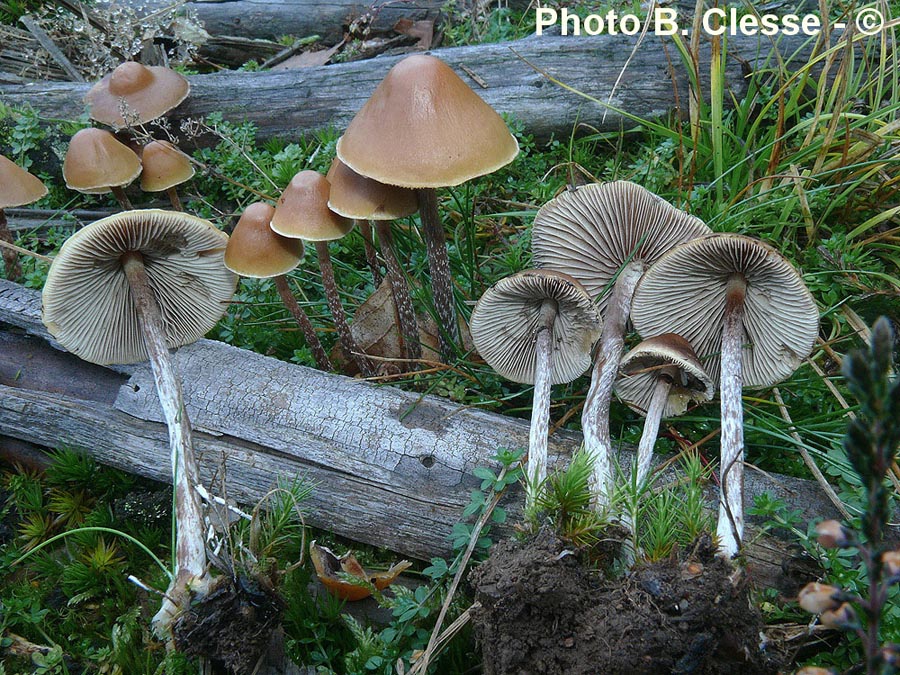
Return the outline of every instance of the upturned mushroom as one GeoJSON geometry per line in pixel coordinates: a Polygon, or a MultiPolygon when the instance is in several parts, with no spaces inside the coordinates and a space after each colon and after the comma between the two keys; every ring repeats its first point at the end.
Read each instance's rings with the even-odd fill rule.
{"type": "Polygon", "coordinates": [[[176,188],[191,179],[195,172],[193,165],[189,157],[167,141],[153,140],[143,147],[140,158],[142,167],[140,186],[144,192],[161,192],[165,191],[174,209],[180,211],[184,210],[176,188]]]}
{"type": "Polygon", "coordinates": [[[612,445],[609,427],[609,415],[614,383],[617,376],[634,289],[645,270],[666,251],[675,245],[709,233],[709,228],[700,220],[680,210],[639,185],[626,181],[586,185],[562,193],[542,207],[535,218],[532,233],[533,258],[536,266],[558,270],[570,274],[581,282],[604,314],[604,327],[582,416],[582,424],[585,448],[594,463],[592,486],[599,506],[605,504],[612,491],[612,445]],[[613,290],[607,295],[603,294],[609,286],[613,290]]]}
{"type": "Polygon", "coordinates": [[[351,122],[337,144],[336,151],[338,158],[356,172],[382,183],[415,189],[431,275],[435,307],[440,323],[441,352],[446,361],[458,341],[458,327],[445,233],[438,213],[436,188],[458,185],[472,178],[493,172],[511,162],[518,153],[518,143],[500,116],[473,91],[448,65],[434,56],[417,54],[406,57],[392,68],[351,122]]]}
{"type": "Polygon", "coordinates": [[[743,468],[744,446],[741,390],[743,386],[762,387],[773,385],[789,376],[810,353],[818,333],[819,317],[815,302],[796,269],[773,248],[755,239],[737,234],[715,234],[682,244],[665,254],[647,271],[635,290],[632,317],[635,329],[644,336],[676,331],[691,343],[712,379],[719,378],[721,414],[720,504],[717,527],[720,551],[729,558],[739,553],[744,531],[743,500],[743,468]]]}
{"type": "Polygon", "coordinates": [[[649,473],[655,444],[661,419],[683,414],[691,403],[710,401],[716,389],[713,380],[707,375],[689,342],[677,334],[669,333],[644,340],[621,358],[619,377],[614,387],[617,396],[646,417],[637,453],[636,485],[641,486],[649,473]]]}
{"type": "Polygon", "coordinates": [[[590,368],[590,350],[601,331],[601,317],[586,291],[578,281],[568,275],[550,270],[527,270],[502,279],[489,288],[478,301],[469,321],[472,339],[479,354],[498,374],[514,382],[535,385],[526,476],[527,482],[526,504],[534,504],[539,487],[546,477],[547,453],[551,385],[570,382],[590,368]]]}
{"type": "Polygon", "coordinates": [[[81,229],[66,241],[51,265],[42,295],[42,319],[49,332],[69,351],[87,361],[100,364],[128,364],[150,359],[163,414],[169,431],[175,498],[176,536],[174,553],[176,572],[154,624],[160,634],[166,633],[175,614],[185,601],[189,582],[206,574],[205,534],[200,500],[195,488],[199,478],[181,384],[168,350],[198,340],[218,322],[233,295],[237,278],[221,263],[228,237],[207,221],[186,214],[156,210],[133,210],[104,218],[81,229]]]}
{"type": "Polygon", "coordinates": [[[63,175],[68,188],[87,194],[103,194],[112,192],[123,209],[130,210],[132,206],[123,188],[135,180],[141,172],[141,160],[129,147],[118,141],[111,132],[96,128],[86,128],[77,132],[70,141],[63,163],[63,175]]]}
{"type": "Polygon", "coordinates": [[[302,240],[283,236],[273,231],[270,226],[275,210],[273,206],[263,202],[257,202],[246,207],[233,230],[224,254],[224,263],[227,268],[238,275],[254,278],[273,278],[283,303],[298,325],[320,369],[327,371],[332,370],[332,364],[320,342],[311,322],[297,302],[288,283],[287,274],[298,266],[303,257],[304,251],[302,240]]]}
{"type": "Polygon", "coordinates": [[[89,114],[92,119],[117,129],[148,122],[160,117],[180,104],[189,94],[190,87],[186,78],[172,69],[161,66],[145,66],[136,62],[123,62],[91,88],[84,98],[89,107],[89,114]]]}
{"type": "MultiPolygon", "coordinates": [[[[15,239],[9,229],[4,209],[31,204],[46,195],[48,191],[42,181],[3,155],[0,155],[0,240],[13,244],[15,239]]],[[[6,247],[0,247],[5,267],[7,279],[13,280],[22,275],[16,251],[6,247]]]]}
{"type": "Polygon", "coordinates": [[[270,225],[271,229],[282,236],[313,242],[319,262],[325,294],[345,358],[354,361],[363,377],[371,377],[375,371],[368,358],[361,353],[353,337],[339,296],[328,246],[328,242],[340,239],[353,228],[352,220],[342,217],[328,208],[330,185],[324,176],[314,170],[304,170],[295,175],[278,200],[270,225]]]}

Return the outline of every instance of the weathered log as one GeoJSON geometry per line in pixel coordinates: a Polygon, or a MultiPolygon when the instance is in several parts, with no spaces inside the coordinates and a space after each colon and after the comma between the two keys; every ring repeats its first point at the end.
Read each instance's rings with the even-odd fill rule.
{"type": "MultiPolygon", "coordinates": [[[[431,52],[448,62],[490,105],[520,121],[527,132],[539,139],[568,134],[578,125],[601,130],[631,129],[639,125],[635,118],[657,119],[673,111],[685,112],[688,99],[688,77],[671,39],[649,35],[633,53],[637,37],[603,35],[594,37],[533,37],[513,42],[436,50],[431,52]],[[601,102],[609,102],[613,109],[555,85],[535,67],[601,102]]],[[[177,129],[179,119],[202,117],[218,112],[232,122],[249,121],[258,126],[260,139],[275,137],[293,139],[327,128],[342,128],[349,122],[387,72],[401,57],[381,57],[364,61],[293,70],[258,72],[223,72],[189,77],[193,92],[171,115],[177,129]]],[[[84,111],[83,97],[89,85],[75,83],[37,82],[24,85],[0,84],[0,97],[8,106],[31,106],[46,118],[69,119],[84,111]]],[[[740,99],[746,90],[746,72],[772,64],[771,44],[768,39],[738,36],[728,39],[729,57],[725,77],[729,93],[725,100],[740,99]]],[[[804,61],[812,46],[800,40],[785,36],[778,45],[786,61],[795,64],[804,61]]],[[[708,93],[709,46],[701,50],[700,69],[703,91],[708,93]]],[[[216,140],[202,137],[185,140],[196,145],[216,140]]]]}
{"type": "MultiPolygon", "coordinates": [[[[471,474],[476,467],[493,465],[490,457],[501,447],[527,447],[528,422],[470,408],[433,396],[426,396],[293,365],[213,341],[203,340],[177,351],[175,358],[182,375],[188,412],[195,429],[195,440],[203,481],[209,482],[216,471],[225,470],[229,495],[243,503],[254,503],[280,479],[305,478],[316,485],[309,502],[309,523],[348,537],[422,559],[449,553],[448,535],[479,482],[471,474]]],[[[50,448],[64,442],[85,449],[101,462],[163,482],[169,479],[167,435],[147,364],[110,369],[85,363],[46,344],[48,335],[40,321],[40,294],[0,279],[0,323],[19,328],[0,332],[0,434],[50,448]]],[[[833,507],[812,481],[748,472],[746,491],[749,499],[769,491],[807,519],[835,516],[833,507]]],[[[749,555],[768,585],[777,585],[784,546],[770,538],[758,544],[751,533],[749,555]]],[[[581,443],[579,434],[563,430],[550,437],[550,467],[565,459],[581,443]]],[[[523,496],[517,485],[506,500],[515,522],[523,496]]],[[[632,452],[623,449],[619,461],[630,467],[632,452]]]]}

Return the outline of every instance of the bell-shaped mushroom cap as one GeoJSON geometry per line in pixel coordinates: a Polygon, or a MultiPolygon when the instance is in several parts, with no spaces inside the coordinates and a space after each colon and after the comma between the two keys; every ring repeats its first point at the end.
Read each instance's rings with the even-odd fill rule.
{"type": "Polygon", "coordinates": [[[549,270],[527,270],[502,279],[487,289],[475,306],[470,319],[470,330],[474,345],[481,356],[498,374],[514,382],[533,384],[535,377],[535,349],[537,332],[542,326],[542,306],[545,300],[554,301],[557,307],[551,342],[552,384],[570,382],[585,372],[591,365],[590,351],[601,332],[602,320],[594,304],[579,282],[568,275],[549,270]]]}
{"type": "Polygon", "coordinates": [[[96,128],[86,128],[77,132],[70,141],[63,163],[63,175],[68,188],[90,194],[100,194],[108,192],[112,186],[125,186],[132,182],[141,172],[141,160],[130,148],[118,141],[111,132],[96,128]]]}
{"type": "Polygon", "coordinates": [[[343,238],[353,227],[354,222],[330,210],[328,204],[330,185],[327,179],[318,172],[311,170],[305,170],[297,173],[283,192],[277,203],[271,222],[271,229],[284,237],[298,238],[310,241],[329,241],[343,238]]]}
{"type": "Polygon", "coordinates": [[[122,255],[130,251],[140,252],[153,293],[160,307],[168,345],[173,348],[193,342],[210,330],[224,313],[235,289],[237,277],[224,267],[222,260],[228,237],[206,220],[180,212],[157,210],[131,210],[106,217],[83,228],[67,240],[51,265],[42,296],[42,319],[49,332],[68,350],[83,359],[98,364],[124,364],[138,362],[148,358],[138,316],[121,262],[122,255]]]}
{"type": "Polygon", "coordinates": [[[598,297],[611,282],[620,268],[629,260],[640,261],[649,266],[667,250],[678,244],[711,233],[710,229],[701,220],[682,211],[646,189],[630,181],[616,181],[586,185],[562,193],[544,205],[535,216],[532,232],[533,259],[536,266],[565,272],[579,280],[604,312],[607,296],[598,297]]]}
{"type": "Polygon", "coordinates": [[[742,382],[744,386],[761,387],[772,385],[789,376],[810,353],[818,332],[819,316],[814,300],[797,271],[772,247],[749,237],[730,233],[710,235],[678,246],[663,256],[644,274],[635,291],[631,315],[635,329],[643,336],[675,331],[691,343],[710,376],[717,382],[719,378],[722,323],[726,302],[726,289],[730,276],[741,275],[746,282],[743,316],[742,382]]]}
{"type": "Polygon", "coordinates": [[[298,265],[304,253],[302,240],[282,236],[271,229],[270,224],[275,211],[274,207],[264,202],[258,202],[247,206],[231,234],[224,255],[224,263],[227,268],[242,276],[258,278],[269,278],[288,273],[298,265]]]}
{"type": "Polygon", "coordinates": [[[616,393],[623,401],[643,414],[647,411],[659,377],[675,371],[662,417],[669,417],[683,414],[691,402],[706,402],[714,396],[715,384],[703,368],[689,342],[679,335],[668,333],[644,340],[624,356],[620,362],[620,376],[615,385],[616,393]],[[664,375],[660,372],[668,366],[673,368],[664,375]]]}
{"type": "Polygon", "coordinates": [[[431,55],[411,55],[398,62],[388,73],[351,122],[336,146],[337,156],[356,172],[383,183],[412,188],[432,188],[457,185],[475,177],[493,172],[512,161],[518,153],[518,144],[497,112],[487,104],[443,61],[431,55]]]}
{"type": "Polygon", "coordinates": [[[160,117],[181,103],[189,93],[189,83],[181,74],[162,66],[147,66],[134,62],[124,62],[94,85],[85,96],[84,100],[89,106],[90,118],[118,129],[133,124],[145,123],[160,117]]]}
{"type": "Polygon", "coordinates": [[[146,192],[159,192],[167,190],[191,179],[195,172],[189,157],[167,141],[155,140],[147,144],[143,149],[141,157],[142,170],[140,184],[141,189],[146,192]]]}
{"type": "Polygon", "coordinates": [[[328,205],[331,210],[346,218],[376,220],[392,220],[409,216],[418,210],[417,198],[413,190],[392,185],[387,185],[358,174],[337,158],[335,158],[326,176],[330,186],[328,205]]]}
{"type": "Polygon", "coordinates": [[[46,195],[48,191],[42,181],[3,155],[0,155],[0,210],[7,208],[26,205],[36,201],[46,195]]]}

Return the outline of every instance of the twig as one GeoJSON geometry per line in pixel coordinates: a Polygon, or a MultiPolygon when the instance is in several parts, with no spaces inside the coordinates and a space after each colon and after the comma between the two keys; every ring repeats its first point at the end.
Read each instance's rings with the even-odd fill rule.
{"type": "Polygon", "coordinates": [[[23,15],[19,20],[28,30],[49,54],[63,69],[72,81],[77,82],[84,82],[86,81],[82,75],[56,45],[46,32],[37,24],[31,16],[27,15],[23,15]]]}
{"type": "Polygon", "coordinates": [[[9,242],[0,239],[0,248],[7,248],[27,256],[43,260],[51,263],[54,258],[33,252],[9,242]]]}

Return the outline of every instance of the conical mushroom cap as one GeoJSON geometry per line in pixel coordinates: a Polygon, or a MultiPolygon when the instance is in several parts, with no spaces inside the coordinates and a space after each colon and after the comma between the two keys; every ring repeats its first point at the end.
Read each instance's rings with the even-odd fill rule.
{"type": "Polygon", "coordinates": [[[518,144],[501,117],[487,104],[444,62],[430,55],[411,55],[398,62],[389,72],[351,122],[336,146],[337,157],[355,171],[382,183],[412,188],[432,188],[457,185],[475,177],[493,172],[512,161],[518,153],[518,144]]]}
{"type": "Polygon", "coordinates": [[[376,220],[393,220],[408,216],[416,212],[418,208],[416,195],[413,190],[392,185],[387,185],[358,174],[335,157],[326,177],[330,184],[328,205],[331,210],[346,218],[376,220]]]}
{"type": "Polygon", "coordinates": [[[140,158],[142,167],[140,186],[144,192],[161,192],[181,184],[191,179],[195,173],[193,165],[187,155],[183,153],[168,141],[153,140],[144,147],[140,158]]]}
{"type": "Polygon", "coordinates": [[[48,191],[42,181],[3,155],[0,155],[0,209],[26,205],[34,202],[46,195],[48,191]]]}
{"type": "Polygon", "coordinates": [[[110,192],[111,187],[128,185],[141,173],[141,160],[130,148],[119,142],[111,132],[96,128],[86,128],[77,132],[70,141],[63,163],[63,174],[68,188],[84,193],[99,194],[110,192]]]}
{"type": "Polygon", "coordinates": [[[662,373],[662,367],[673,366],[676,372],[673,378],[662,417],[670,417],[683,414],[690,403],[710,401],[715,392],[715,384],[703,368],[689,342],[677,334],[668,333],[644,340],[622,357],[619,367],[620,375],[615,385],[615,390],[620,399],[643,414],[647,411],[657,382],[662,373]]]}
{"type": "Polygon", "coordinates": [[[571,275],[581,282],[604,312],[608,296],[598,297],[612,281],[620,268],[629,261],[639,261],[649,266],[667,250],[678,244],[711,233],[710,229],[700,220],[676,208],[666,201],[637,184],[627,181],[585,185],[562,193],[544,205],[535,216],[532,232],[533,261],[537,267],[557,270],[571,275]]]}
{"type": "Polygon", "coordinates": [[[227,268],[241,276],[259,278],[268,278],[286,274],[297,267],[304,253],[302,240],[285,237],[273,231],[269,225],[276,209],[261,201],[250,205],[244,210],[229,239],[224,256],[224,263],[227,268]]]}
{"type": "Polygon", "coordinates": [[[342,238],[353,228],[353,221],[343,217],[328,208],[330,185],[325,177],[313,170],[304,170],[295,175],[278,200],[271,222],[271,229],[284,237],[298,238],[310,241],[330,241],[342,238]]]}
{"type": "Polygon", "coordinates": [[[209,331],[224,313],[234,293],[237,277],[224,267],[222,260],[228,237],[207,221],[184,213],[159,210],[132,210],[106,217],[83,228],[67,240],[51,265],[42,295],[42,319],[49,332],[68,350],[86,361],[105,365],[134,363],[148,358],[141,328],[121,259],[127,251],[141,252],[149,281],[160,308],[168,346],[172,348],[191,343],[209,331]]]}
{"type": "Polygon", "coordinates": [[[118,129],[134,124],[145,123],[160,117],[178,105],[187,97],[190,88],[187,79],[171,69],[160,66],[147,66],[134,62],[124,62],[104,77],[89,90],[84,99],[89,106],[90,118],[118,129]]]}
{"type": "Polygon", "coordinates": [[[557,304],[557,315],[554,323],[551,344],[552,384],[570,382],[585,372],[591,366],[590,349],[600,334],[602,322],[599,312],[581,285],[568,275],[548,270],[527,270],[502,279],[487,289],[477,303],[470,318],[470,330],[475,347],[484,360],[500,375],[512,381],[527,384],[534,384],[536,332],[542,327],[542,305],[546,299],[557,304]]]}
{"type": "Polygon", "coordinates": [[[726,302],[726,288],[731,275],[743,275],[747,285],[742,320],[742,380],[744,386],[761,387],[772,385],[788,377],[811,352],[818,332],[819,316],[815,302],[799,274],[788,261],[770,246],[750,237],[734,234],[713,234],[678,246],[664,255],[644,274],[635,291],[631,314],[635,329],[643,336],[675,331],[691,343],[708,373],[716,382],[719,378],[722,324],[726,302]]]}

